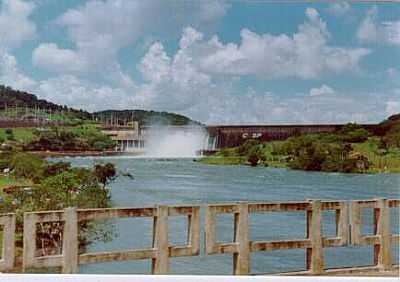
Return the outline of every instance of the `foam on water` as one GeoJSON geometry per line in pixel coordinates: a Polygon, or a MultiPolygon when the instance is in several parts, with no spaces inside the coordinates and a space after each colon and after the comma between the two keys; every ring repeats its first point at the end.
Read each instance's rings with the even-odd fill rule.
{"type": "Polygon", "coordinates": [[[208,134],[206,130],[201,127],[181,128],[170,128],[167,127],[163,128],[159,128],[149,131],[146,144],[144,156],[150,158],[189,158],[198,157],[201,151],[202,150],[207,148],[208,134]]]}

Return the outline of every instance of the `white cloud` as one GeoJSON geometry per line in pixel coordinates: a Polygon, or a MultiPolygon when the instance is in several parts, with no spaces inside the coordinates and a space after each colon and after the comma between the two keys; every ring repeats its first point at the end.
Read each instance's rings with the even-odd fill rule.
{"type": "Polygon", "coordinates": [[[162,44],[157,42],[152,45],[137,67],[147,82],[138,86],[136,92],[135,102],[146,108],[152,108],[172,110],[183,110],[197,103],[201,99],[208,96],[213,86],[210,76],[200,71],[193,63],[192,57],[187,54],[186,50],[190,45],[188,37],[193,38],[194,33],[190,32],[187,28],[182,37],[181,42],[182,48],[171,59],[166,53],[162,44]]]}
{"type": "Polygon", "coordinates": [[[35,87],[36,83],[34,80],[20,72],[18,68],[16,58],[5,50],[0,48],[0,83],[9,86],[13,87],[20,90],[31,90],[35,87]]]}
{"type": "Polygon", "coordinates": [[[215,36],[206,42],[203,35],[191,28],[184,31],[183,41],[190,39],[189,43],[181,47],[185,47],[185,53],[191,56],[194,63],[204,72],[216,75],[253,75],[263,79],[271,79],[293,77],[305,79],[314,79],[326,73],[335,73],[356,70],[360,60],[370,52],[367,48],[350,48],[331,46],[328,43],[330,36],[326,23],[320,17],[318,11],[309,7],[306,11],[306,22],[300,25],[297,33],[290,35],[283,34],[277,35],[255,33],[247,29],[241,29],[241,44],[231,43],[223,43],[215,36]]]}
{"type": "MultiPolygon", "coordinates": [[[[138,39],[142,34],[155,32],[164,18],[159,16],[172,11],[161,10],[171,4],[158,3],[156,11],[151,11],[153,1],[90,1],[76,9],[70,10],[58,20],[58,24],[66,27],[74,48],[65,49],[54,43],[42,43],[34,50],[32,58],[34,65],[56,73],[54,77],[39,81],[35,81],[18,71],[16,59],[8,53],[0,62],[0,82],[6,81],[16,88],[29,89],[41,97],[62,104],[90,110],[138,108],[175,111],[208,123],[235,123],[346,122],[350,120],[363,121],[379,120],[381,115],[387,110],[387,102],[395,100],[392,95],[385,98],[369,95],[361,105],[358,99],[342,95],[326,84],[310,90],[310,95],[303,97],[281,97],[275,93],[257,93],[252,88],[246,93],[237,93],[237,86],[241,75],[250,75],[265,79],[281,79],[291,77],[306,79],[316,79],[325,74],[356,70],[361,59],[370,52],[363,48],[351,48],[329,45],[330,34],[326,24],[321,18],[317,10],[310,8],[305,11],[306,20],[294,34],[259,34],[246,29],[241,30],[241,42],[221,42],[216,35],[209,38],[193,25],[184,29],[176,52],[168,55],[161,41],[152,43],[137,66],[144,82],[135,81],[123,71],[116,58],[118,52],[138,39]],[[89,78],[100,69],[104,78],[113,81],[109,86],[106,81],[94,83],[89,78]]],[[[214,10],[204,6],[196,12],[197,21],[210,21],[224,14],[227,7],[222,1],[208,1],[221,9],[214,10]]],[[[190,8],[188,13],[194,13],[190,8]]]]}
{"type": "Polygon", "coordinates": [[[47,99],[56,103],[69,105],[76,108],[80,108],[91,111],[109,109],[111,104],[114,109],[125,109],[129,103],[129,98],[127,94],[124,90],[103,85],[96,85],[78,78],[72,75],[64,75],[41,81],[38,85],[36,91],[40,98],[47,99]]]}
{"type": "Polygon", "coordinates": [[[71,50],[67,49],[61,49],[54,43],[41,43],[33,52],[32,59],[34,65],[42,68],[48,70],[52,70],[60,73],[69,72],[78,72],[86,68],[85,59],[80,56],[75,52],[71,50]]]}
{"type": "Polygon", "coordinates": [[[10,48],[18,46],[25,40],[29,40],[35,37],[36,33],[36,27],[33,21],[32,22],[29,18],[35,7],[34,3],[18,0],[3,0],[0,4],[0,47],[6,48],[10,48]]]}
{"type": "Polygon", "coordinates": [[[324,84],[319,88],[312,88],[309,93],[309,96],[316,96],[327,95],[334,94],[335,92],[332,88],[324,84]]]}
{"type": "Polygon", "coordinates": [[[230,6],[226,1],[210,0],[202,0],[204,1],[199,1],[198,12],[199,19],[203,22],[208,22],[220,18],[225,15],[226,11],[228,10],[230,6]]]}
{"type": "Polygon", "coordinates": [[[170,63],[171,59],[167,55],[164,50],[163,44],[157,42],[151,46],[146,54],[143,58],[140,65],[139,64],[139,69],[146,80],[152,81],[159,82],[165,77],[169,75],[170,69],[170,63]]]}
{"type": "MultiPolygon", "coordinates": [[[[146,82],[137,86],[134,97],[130,100],[133,104],[145,108],[168,110],[186,114],[196,119],[210,124],[255,123],[281,123],[298,122],[302,123],[323,122],[343,122],[354,121],[363,122],[382,118],[376,113],[383,113],[385,100],[373,95],[369,96],[360,107],[358,99],[339,94],[331,87],[325,84],[310,90],[310,95],[305,97],[280,97],[276,94],[266,93],[257,93],[252,88],[246,93],[237,93],[235,82],[238,78],[230,70],[243,67],[244,53],[239,51],[236,45],[232,43],[222,44],[215,36],[207,41],[204,36],[193,28],[189,27],[183,30],[180,47],[173,56],[167,56],[163,46],[159,41],[153,44],[143,58],[138,68],[146,82]],[[218,71],[219,75],[204,65],[204,61],[217,54],[220,56],[218,62],[224,65],[212,64],[218,71]],[[225,52],[218,52],[223,48],[225,52]]],[[[319,17],[315,10],[309,10],[308,15],[313,22],[320,22],[319,17]]],[[[321,22],[323,33],[328,34],[326,27],[321,22]]],[[[241,48],[249,49],[243,42],[241,48]]],[[[252,45],[255,49],[257,44],[252,45]]]]}
{"type": "Polygon", "coordinates": [[[336,1],[338,2],[331,3],[329,6],[328,11],[334,15],[338,16],[342,16],[349,12],[351,9],[351,7],[349,3],[345,1],[336,1]]]}
{"type": "Polygon", "coordinates": [[[357,33],[357,37],[360,41],[369,43],[373,43],[377,42],[387,44],[396,45],[400,45],[400,21],[388,21],[380,23],[377,22],[378,9],[375,5],[374,7],[368,10],[365,17],[361,23],[358,29],[357,33]]]}
{"type": "Polygon", "coordinates": [[[30,17],[35,7],[34,3],[20,0],[1,0],[0,3],[0,83],[9,86],[22,90],[30,90],[34,88],[37,82],[19,70],[16,58],[12,53],[12,49],[20,46],[25,41],[35,38],[36,34],[36,27],[35,22],[31,21],[30,17]]]}
{"type": "Polygon", "coordinates": [[[37,55],[34,59],[36,65],[55,72],[64,69],[66,73],[75,73],[95,72],[104,69],[105,66],[118,64],[117,59],[117,52],[135,42],[144,34],[166,34],[171,35],[171,30],[179,30],[190,21],[201,25],[209,23],[224,15],[229,6],[223,1],[212,0],[189,2],[185,4],[159,0],[153,1],[135,1],[111,0],[99,1],[91,0],[76,8],[68,10],[57,20],[57,24],[67,29],[68,35],[75,47],[70,49],[61,49],[53,44],[52,49],[48,48],[50,44],[42,45],[33,53],[37,55]],[[77,58],[84,62],[72,67],[66,59],[70,57],[77,58]],[[62,59],[53,60],[58,57],[62,59]]]}
{"type": "Polygon", "coordinates": [[[386,102],[386,114],[390,116],[391,115],[400,113],[400,97],[399,95],[399,100],[390,100],[386,102]]]}
{"type": "Polygon", "coordinates": [[[377,40],[379,35],[378,28],[376,23],[376,19],[378,10],[376,6],[374,6],[374,7],[368,10],[365,17],[361,23],[358,29],[357,34],[357,38],[362,41],[371,42],[373,42],[377,40]]]}
{"type": "Polygon", "coordinates": [[[188,27],[183,30],[183,34],[180,40],[179,45],[181,49],[184,49],[189,47],[195,43],[197,41],[199,41],[203,39],[203,34],[191,27],[188,27]]]}
{"type": "Polygon", "coordinates": [[[203,121],[208,124],[274,124],[297,123],[307,124],[314,123],[345,123],[351,121],[362,123],[374,122],[378,122],[387,117],[385,110],[388,97],[379,95],[375,93],[362,94],[363,103],[360,103],[360,98],[355,95],[347,95],[338,93],[331,95],[294,97],[292,96],[281,96],[277,94],[269,95],[249,91],[241,95],[232,95],[228,92],[218,96],[211,96],[206,100],[202,100],[199,104],[184,112],[192,117],[203,121]]]}

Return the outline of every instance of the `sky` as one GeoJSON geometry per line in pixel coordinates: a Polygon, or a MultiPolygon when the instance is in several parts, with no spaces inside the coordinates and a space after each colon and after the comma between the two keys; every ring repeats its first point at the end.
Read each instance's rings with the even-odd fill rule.
{"type": "Polygon", "coordinates": [[[376,123],[400,111],[400,3],[310,2],[233,1],[215,0],[190,1],[176,0],[64,0],[0,0],[0,83],[22,90],[28,91],[52,102],[92,111],[111,109],[144,109],[180,113],[207,124],[236,124],[341,123],[347,122],[376,123]]]}

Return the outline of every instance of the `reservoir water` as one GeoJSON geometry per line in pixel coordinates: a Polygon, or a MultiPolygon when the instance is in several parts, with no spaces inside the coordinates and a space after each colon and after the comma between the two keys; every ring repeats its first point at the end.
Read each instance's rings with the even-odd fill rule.
{"type": "MultiPolygon", "coordinates": [[[[126,157],[110,157],[106,158],[79,158],[67,159],[77,166],[88,166],[99,160],[115,163],[119,171],[129,172],[135,176],[134,180],[124,177],[120,177],[110,185],[113,207],[147,207],[159,204],[182,205],[216,203],[240,201],[300,201],[308,199],[342,200],[361,199],[370,199],[379,197],[392,198],[400,198],[400,174],[374,174],[368,175],[308,172],[261,167],[233,166],[215,166],[201,164],[190,159],[145,159],[126,157]]],[[[290,213],[274,213],[250,215],[250,240],[300,239],[305,237],[305,212],[294,212],[290,213]]],[[[99,241],[91,245],[88,251],[107,251],[151,247],[152,220],[143,218],[111,220],[115,235],[113,239],[106,243],[99,241]]],[[[232,274],[232,256],[228,254],[204,256],[204,235],[202,229],[202,241],[201,256],[193,257],[171,258],[171,274],[232,274]]],[[[294,250],[251,253],[251,273],[262,273],[301,270],[305,268],[305,250],[294,250]]],[[[340,248],[326,248],[324,253],[327,267],[356,266],[373,264],[372,247],[342,247],[340,248]]],[[[105,263],[80,266],[80,273],[100,273],[133,274],[150,273],[151,260],[105,263]]],[[[184,244],[186,236],[186,221],[184,217],[174,217],[169,220],[170,229],[169,234],[171,244],[184,244]]],[[[233,232],[233,216],[220,216],[217,224],[218,241],[232,242],[233,232]]],[[[324,235],[334,235],[334,212],[323,212],[323,227],[324,235]]],[[[392,233],[399,233],[399,209],[392,209],[391,215],[392,233]]],[[[372,232],[371,224],[372,220],[371,211],[366,210],[363,232],[367,234],[372,232]]],[[[398,246],[393,246],[396,263],[398,263],[398,246]]],[[[202,226],[204,226],[204,216],[202,216],[202,226]]]]}

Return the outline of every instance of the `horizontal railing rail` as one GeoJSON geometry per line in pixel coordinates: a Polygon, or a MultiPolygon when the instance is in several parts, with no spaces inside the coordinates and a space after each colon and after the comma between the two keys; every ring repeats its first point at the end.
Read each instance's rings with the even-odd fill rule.
{"type": "Polygon", "coordinates": [[[296,249],[306,249],[306,266],[313,274],[321,274],[324,268],[323,257],[323,247],[332,247],[345,246],[348,241],[348,205],[344,202],[322,202],[316,199],[315,201],[299,202],[267,203],[247,203],[216,205],[209,205],[207,209],[206,218],[206,253],[209,255],[227,253],[233,253],[233,274],[250,274],[250,253],[264,251],[296,249]],[[249,214],[254,213],[279,212],[298,212],[303,210],[306,215],[306,239],[302,239],[271,241],[253,241],[249,240],[249,214]],[[230,243],[217,243],[216,224],[216,219],[218,214],[229,214],[234,213],[234,240],[230,243]],[[336,236],[331,238],[322,238],[321,210],[334,210],[336,213],[336,236]]]}
{"type": "Polygon", "coordinates": [[[79,265],[83,264],[116,261],[148,259],[152,259],[152,273],[157,274],[168,273],[169,269],[169,265],[168,261],[169,257],[194,256],[199,254],[200,246],[200,206],[159,206],[154,208],[119,208],[97,209],[81,209],[69,208],[62,211],[37,212],[25,213],[24,218],[24,239],[23,262],[23,269],[39,267],[62,267],[62,273],[78,273],[79,265]],[[93,220],[100,220],[116,218],[136,218],[138,217],[148,217],[153,218],[153,241],[152,248],[144,249],[135,249],[122,251],[100,252],[79,254],[78,246],[79,222],[93,220]],[[36,257],[36,224],[46,222],[64,222],[63,235],[63,246],[61,255],[36,257]],[[187,244],[183,246],[168,245],[168,217],[182,215],[187,216],[188,226],[188,231],[187,244]]]}
{"type": "MultiPolygon", "coordinates": [[[[374,245],[374,264],[369,268],[378,271],[390,271],[394,269],[393,263],[392,244],[400,242],[400,234],[392,234],[390,223],[390,208],[400,208],[400,199],[378,199],[374,200],[334,201],[313,200],[298,202],[246,202],[205,205],[205,255],[228,254],[233,255],[233,274],[240,275],[251,274],[251,253],[277,250],[306,249],[306,271],[298,273],[316,275],[333,273],[325,267],[324,248],[350,246],[374,245]],[[278,212],[305,212],[305,237],[288,240],[251,240],[249,219],[252,214],[280,213],[278,212]],[[219,214],[232,214],[234,219],[233,224],[233,242],[217,242],[217,227],[219,214]],[[334,223],[336,234],[324,237],[322,225],[322,214],[325,210],[335,212],[334,223]],[[366,208],[373,209],[373,235],[362,235],[362,210],[366,208]]],[[[142,208],[67,209],[56,211],[26,212],[23,219],[23,236],[22,271],[27,271],[32,268],[61,267],[63,273],[79,273],[79,265],[104,262],[148,259],[152,261],[151,274],[169,274],[170,257],[200,256],[200,235],[201,231],[200,216],[201,206],[193,206],[161,206],[142,208]],[[83,222],[121,218],[141,218],[153,219],[151,248],[101,252],[79,253],[79,226],[83,222]],[[37,248],[37,225],[52,222],[61,223],[61,231],[62,245],[60,254],[52,255],[40,255],[37,248]],[[175,216],[187,216],[187,237],[185,245],[170,245],[168,219],[175,216]]],[[[0,262],[0,271],[10,271],[15,268],[16,254],[15,248],[16,214],[0,214],[0,226],[3,232],[2,254],[0,262]]],[[[337,269],[344,272],[348,269],[337,269]]]]}

